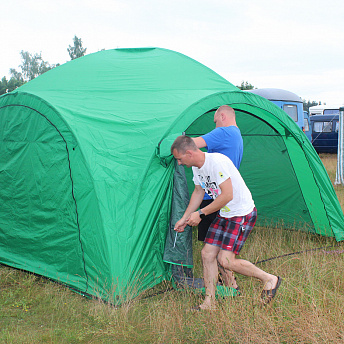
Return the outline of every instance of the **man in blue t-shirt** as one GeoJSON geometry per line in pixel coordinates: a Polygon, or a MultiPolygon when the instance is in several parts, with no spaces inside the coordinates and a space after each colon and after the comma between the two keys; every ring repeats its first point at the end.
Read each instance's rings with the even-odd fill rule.
{"type": "MultiPolygon", "coordinates": [[[[229,157],[237,169],[239,169],[243,154],[243,141],[240,130],[237,125],[234,109],[227,105],[223,105],[214,113],[214,123],[216,124],[216,128],[210,132],[202,136],[194,138],[193,139],[198,148],[207,148],[207,153],[221,153],[229,157]]],[[[216,217],[216,213],[208,215],[204,220],[202,220],[198,227],[198,241],[204,241],[208,229],[210,225],[216,217]]],[[[211,197],[206,194],[200,207],[204,207],[212,202],[211,197]]]]}
{"type": "MultiPolygon", "coordinates": [[[[194,138],[193,139],[198,148],[206,148],[208,153],[221,153],[229,157],[237,169],[239,169],[243,154],[243,141],[240,130],[237,125],[234,109],[227,105],[223,105],[214,113],[214,123],[216,124],[216,128],[210,132],[202,136],[194,138]]],[[[216,218],[217,212],[215,212],[206,216],[198,225],[198,241],[204,241],[210,225],[216,218]]],[[[199,208],[203,208],[210,204],[213,200],[209,195],[205,194],[204,198],[199,208]]],[[[230,273],[231,285],[237,289],[237,285],[233,275],[230,273]]]]}

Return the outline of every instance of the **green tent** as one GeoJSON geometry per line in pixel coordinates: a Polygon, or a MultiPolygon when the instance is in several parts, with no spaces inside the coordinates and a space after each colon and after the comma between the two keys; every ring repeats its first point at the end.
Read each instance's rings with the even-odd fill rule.
{"type": "MultiPolygon", "coordinates": [[[[143,49],[120,49],[103,51],[76,59],[54,69],[29,82],[13,92],[0,97],[0,263],[33,272],[64,283],[80,292],[117,302],[130,298],[170,277],[170,263],[174,263],[173,252],[164,258],[165,246],[179,246],[184,238],[165,240],[172,225],[171,216],[174,198],[182,213],[185,202],[178,201],[173,190],[175,165],[168,149],[175,137],[183,133],[197,136],[213,129],[213,113],[220,105],[228,104],[236,110],[238,124],[244,138],[244,155],[240,171],[252,192],[258,211],[259,223],[299,229],[344,240],[343,214],[328,176],[318,156],[306,137],[285,113],[267,100],[253,94],[242,92],[210,69],[184,55],[164,49],[147,48],[143,49]]],[[[184,264],[180,258],[176,258],[175,264],[184,264]]]]}

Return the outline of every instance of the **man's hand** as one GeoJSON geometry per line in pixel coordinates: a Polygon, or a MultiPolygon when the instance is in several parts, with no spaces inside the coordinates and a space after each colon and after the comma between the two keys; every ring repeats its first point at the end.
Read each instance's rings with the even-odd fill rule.
{"type": "Polygon", "coordinates": [[[174,230],[178,232],[183,232],[187,224],[187,220],[184,220],[183,218],[179,220],[175,225],[174,230]]]}
{"type": "Polygon", "coordinates": [[[191,213],[188,219],[187,220],[187,224],[190,226],[197,226],[201,221],[200,215],[199,215],[198,211],[191,213]]]}

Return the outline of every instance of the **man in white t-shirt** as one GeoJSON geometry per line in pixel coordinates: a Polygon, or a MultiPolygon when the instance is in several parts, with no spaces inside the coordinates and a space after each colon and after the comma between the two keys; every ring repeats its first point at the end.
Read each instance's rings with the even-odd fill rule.
{"type": "MultiPolygon", "coordinates": [[[[216,128],[204,135],[192,138],[198,148],[206,148],[208,153],[221,153],[228,157],[233,163],[236,168],[239,169],[243,155],[243,141],[239,127],[237,127],[235,110],[231,107],[227,105],[223,105],[217,109],[214,115],[214,121],[216,128]]],[[[211,224],[216,219],[217,211],[204,217],[198,225],[198,240],[204,242],[208,230],[211,224]]],[[[232,271],[224,271],[220,265],[219,267],[221,280],[227,287],[233,287],[239,292],[239,288],[235,277],[232,271]]],[[[200,206],[201,209],[213,202],[213,199],[205,192],[204,198],[200,206]]]]}
{"type": "Polygon", "coordinates": [[[171,151],[178,163],[193,169],[195,187],[188,206],[182,218],[175,225],[176,232],[183,232],[186,225],[197,226],[203,216],[221,210],[209,228],[202,251],[203,270],[206,293],[205,300],[197,309],[213,309],[215,305],[215,291],[218,278],[218,263],[224,268],[244,275],[260,279],[264,285],[261,297],[264,303],[270,302],[275,295],[281,282],[281,278],[265,272],[248,261],[236,258],[256,222],[257,212],[250,192],[240,174],[229,158],[219,153],[206,153],[201,151],[189,136],[179,136],[171,146],[171,151]],[[203,199],[205,192],[214,199],[212,203],[197,211],[203,199]]]}

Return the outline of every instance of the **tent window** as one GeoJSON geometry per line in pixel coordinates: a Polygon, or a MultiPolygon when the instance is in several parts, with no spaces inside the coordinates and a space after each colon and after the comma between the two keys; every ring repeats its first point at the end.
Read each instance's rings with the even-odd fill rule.
{"type": "Polygon", "coordinates": [[[283,106],[283,110],[296,122],[298,121],[297,106],[295,105],[286,104],[284,105],[283,106]]]}

